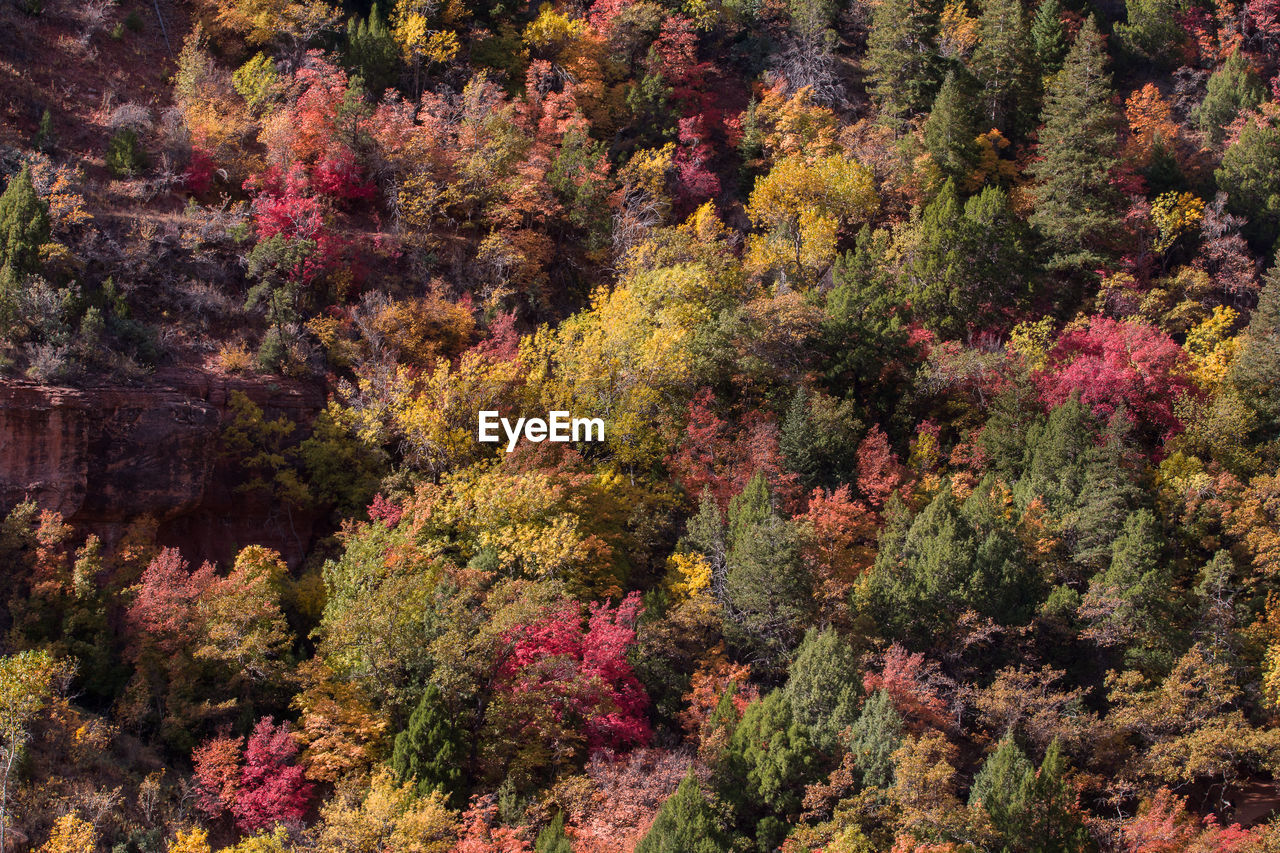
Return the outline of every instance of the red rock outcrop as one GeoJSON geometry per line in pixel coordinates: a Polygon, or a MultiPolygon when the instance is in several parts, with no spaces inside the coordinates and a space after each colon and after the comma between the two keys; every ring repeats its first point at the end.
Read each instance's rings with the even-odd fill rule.
{"type": "Polygon", "coordinates": [[[56,510],[75,526],[98,534],[110,545],[133,519],[148,513],[158,520],[161,543],[181,547],[190,560],[227,560],[243,545],[259,544],[279,550],[292,565],[303,559],[316,519],[296,513],[286,517],[264,499],[238,492],[234,466],[217,452],[219,428],[227,416],[230,392],[243,391],[272,418],[284,415],[299,424],[301,436],[324,403],[324,390],[318,385],[285,380],[250,381],[189,369],[159,370],[145,385],[127,386],[52,387],[24,381],[0,380],[0,512],[27,498],[48,509],[56,510]]]}

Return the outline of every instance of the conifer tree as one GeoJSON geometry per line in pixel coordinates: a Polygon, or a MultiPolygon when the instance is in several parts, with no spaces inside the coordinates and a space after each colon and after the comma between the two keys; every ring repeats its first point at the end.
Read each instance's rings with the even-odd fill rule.
{"type": "Polygon", "coordinates": [[[1163,542],[1154,514],[1143,508],[1129,515],[1121,534],[1113,543],[1111,565],[1093,579],[1081,605],[1081,615],[1091,624],[1084,634],[1105,646],[1127,647],[1126,661],[1150,672],[1171,661],[1166,659],[1168,629],[1165,597],[1171,592],[1172,575],[1162,554],[1163,542]]]}
{"type": "Polygon", "coordinates": [[[671,796],[663,803],[648,832],[636,847],[636,853],[726,853],[730,849],[716,820],[715,815],[691,770],[671,796]]]}
{"type": "Polygon", "coordinates": [[[846,746],[855,766],[860,774],[860,780],[864,788],[888,791],[893,785],[895,764],[892,756],[903,743],[903,719],[894,707],[890,695],[883,690],[878,690],[867,699],[857,720],[851,727],[847,736],[846,746]]]}
{"type": "Polygon", "coordinates": [[[1006,840],[1006,849],[1025,849],[1019,842],[1023,841],[1035,773],[1033,766],[1011,735],[1007,733],[999,743],[996,750],[986,759],[974,779],[969,798],[969,805],[974,808],[980,803],[989,816],[994,827],[1006,840]]]}
{"type": "Polygon", "coordinates": [[[1020,0],[986,0],[980,21],[980,39],[972,58],[973,71],[981,86],[983,130],[993,127],[1007,134],[1021,130],[1030,100],[1032,76],[1031,36],[1020,0]]]}
{"type": "Polygon", "coordinates": [[[1058,0],[1041,0],[1032,23],[1030,32],[1035,61],[1041,77],[1049,77],[1061,70],[1063,61],[1068,51],[1062,20],[1062,9],[1058,0]]]}
{"type": "Polygon", "coordinates": [[[1191,118],[1212,144],[1217,145],[1221,143],[1227,126],[1243,111],[1252,109],[1264,100],[1265,92],[1262,84],[1241,51],[1236,51],[1210,76],[1204,100],[1192,111],[1191,118]]]}
{"type": "Polygon", "coordinates": [[[558,812],[552,822],[540,831],[535,841],[535,853],[572,853],[572,845],[564,830],[564,817],[563,812],[558,812]]]}
{"type": "Polygon", "coordinates": [[[453,723],[453,716],[445,704],[440,689],[431,683],[424,692],[405,729],[395,737],[391,765],[403,781],[415,781],[418,792],[424,795],[438,788],[456,804],[462,797],[464,751],[461,739],[453,723]]]}
{"type": "Polygon", "coordinates": [[[385,90],[394,85],[398,74],[400,50],[376,2],[368,17],[363,19],[353,16],[348,23],[347,38],[346,63],[353,75],[358,74],[363,80],[366,87],[376,100],[380,100],[385,90]]]}
{"type": "Polygon", "coordinates": [[[876,96],[882,118],[895,125],[915,114],[923,112],[932,103],[941,78],[937,43],[941,4],[935,0],[886,0],[873,6],[871,27],[868,37],[867,59],[870,73],[870,90],[876,96]]]}
{"type": "Polygon", "coordinates": [[[36,273],[41,269],[40,249],[50,238],[50,223],[47,204],[36,195],[29,168],[24,167],[9,183],[0,199],[0,283],[14,280],[24,275],[36,273]]]}
{"type": "Polygon", "coordinates": [[[1267,272],[1257,305],[1241,338],[1241,348],[1228,376],[1230,383],[1256,417],[1260,440],[1269,442],[1280,439],[1280,263],[1267,272]]]}
{"type": "Polygon", "coordinates": [[[1043,108],[1038,161],[1028,169],[1036,181],[1031,192],[1036,207],[1029,220],[1045,238],[1052,253],[1049,268],[1067,271],[1093,270],[1104,261],[1118,215],[1118,195],[1109,178],[1117,157],[1116,113],[1112,103],[1113,91],[1103,39],[1092,16],[1085,21],[1067,57],[1063,69],[1051,82],[1043,108]]]}
{"type": "Polygon", "coordinates": [[[955,71],[948,71],[923,128],[925,146],[935,162],[949,178],[961,181],[967,180],[976,165],[977,153],[975,142],[976,132],[972,95],[955,71]]]}
{"type": "Polygon", "coordinates": [[[839,733],[856,720],[859,675],[856,656],[851,646],[830,626],[807,631],[788,672],[788,679],[784,691],[795,719],[805,725],[810,732],[815,748],[829,753],[834,749],[839,733]]]}
{"type": "Polygon", "coordinates": [[[1276,190],[1275,176],[1280,173],[1280,129],[1271,118],[1253,117],[1245,121],[1237,138],[1223,154],[1221,164],[1214,174],[1219,188],[1227,194],[1229,209],[1248,220],[1241,230],[1256,250],[1270,252],[1280,231],[1280,193],[1276,190]]]}
{"type": "Polygon", "coordinates": [[[1066,758],[1062,755],[1060,741],[1054,737],[1032,781],[1024,837],[1030,841],[1029,849],[1041,853],[1084,853],[1093,849],[1092,839],[1076,804],[1076,797],[1065,778],[1068,767],[1066,758]]]}

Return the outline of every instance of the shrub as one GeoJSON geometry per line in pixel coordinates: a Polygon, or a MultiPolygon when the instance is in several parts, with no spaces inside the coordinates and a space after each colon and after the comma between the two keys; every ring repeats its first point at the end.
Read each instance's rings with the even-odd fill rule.
{"type": "Polygon", "coordinates": [[[126,128],[115,133],[109,142],[106,157],[106,165],[113,176],[120,178],[133,177],[148,166],[148,157],[139,140],[136,131],[126,128]]]}

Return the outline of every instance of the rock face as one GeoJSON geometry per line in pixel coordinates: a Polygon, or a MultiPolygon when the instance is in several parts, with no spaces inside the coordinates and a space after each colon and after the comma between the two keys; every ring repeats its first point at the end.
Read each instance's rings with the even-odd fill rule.
{"type": "Polygon", "coordinates": [[[42,508],[59,511],[72,525],[97,534],[110,546],[134,518],[149,514],[158,519],[161,544],[181,547],[187,559],[227,561],[243,545],[259,544],[279,550],[292,566],[302,559],[310,542],[315,518],[285,515],[263,498],[238,492],[235,465],[219,455],[218,429],[228,415],[229,393],[241,390],[272,418],[283,415],[299,424],[299,436],[305,435],[314,416],[324,405],[324,392],[320,386],[285,380],[251,382],[190,369],[159,370],[147,385],[69,388],[0,379],[0,512],[27,498],[42,508]]]}

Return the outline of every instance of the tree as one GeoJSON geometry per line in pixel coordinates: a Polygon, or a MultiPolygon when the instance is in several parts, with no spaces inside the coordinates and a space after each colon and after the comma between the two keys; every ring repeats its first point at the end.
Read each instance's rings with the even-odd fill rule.
{"type": "Polygon", "coordinates": [[[902,717],[895,708],[890,694],[881,688],[871,694],[863,705],[860,715],[843,739],[864,788],[886,792],[892,787],[894,779],[894,754],[902,744],[904,725],[902,717]]]}
{"type": "Polygon", "coordinates": [[[292,762],[299,750],[286,722],[276,725],[271,717],[264,717],[258,721],[249,737],[244,753],[244,761],[231,811],[240,830],[247,833],[270,828],[283,821],[296,821],[304,817],[313,786],[305,780],[302,768],[292,762]]]}
{"type": "Polygon", "coordinates": [[[1118,197],[1109,177],[1116,162],[1116,115],[1112,103],[1113,92],[1103,39],[1092,16],[1082,26],[1060,72],[1051,82],[1043,109],[1038,160],[1028,168],[1035,181],[1031,194],[1036,205],[1029,222],[1044,236],[1052,251],[1048,266],[1054,270],[1090,270],[1104,262],[1118,212],[1118,197]]]}
{"type": "Polygon", "coordinates": [[[1030,31],[1035,60],[1042,78],[1051,77],[1061,70],[1064,59],[1068,51],[1062,20],[1062,9],[1058,0],[1042,0],[1037,7],[1030,31]]]}
{"type": "Polygon", "coordinates": [[[359,75],[367,89],[375,99],[380,99],[384,91],[395,84],[398,76],[400,53],[399,48],[376,2],[367,17],[362,19],[355,15],[349,20],[347,31],[346,62],[352,76],[359,75]]]}
{"type": "Polygon", "coordinates": [[[792,716],[809,730],[816,750],[833,753],[840,732],[854,722],[859,689],[859,674],[856,657],[850,645],[832,628],[808,629],[788,672],[788,679],[783,691],[791,707],[792,716]]]}
{"type": "Polygon", "coordinates": [[[950,179],[966,182],[976,166],[977,148],[975,144],[976,126],[972,95],[955,71],[948,71],[939,90],[923,129],[925,146],[935,162],[950,179]]]}
{"type": "Polygon", "coordinates": [[[671,796],[663,803],[648,832],[636,847],[636,853],[723,853],[729,849],[716,818],[691,769],[671,796]]]}
{"type": "Polygon", "coordinates": [[[1185,30],[1175,21],[1179,8],[1173,0],[1126,0],[1127,21],[1115,25],[1116,36],[1130,50],[1148,61],[1163,64],[1170,64],[1176,55],[1180,41],[1185,37],[1185,30]]]}
{"type": "Polygon", "coordinates": [[[801,558],[799,534],[794,525],[778,516],[771,506],[768,487],[763,474],[757,473],[743,492],[731,501],[728,515],[729,529],[725,587],[726,637],[763,671],[776,675],[784,667],[787,655],[799,642],[813,607],[811,581],[801,558]]]}
{"type": "Polygon", "coordinates": [[[932,0],[889,0],[873,6],[871,26],[868,38],[867,61],[870,73],[870,91],[876,96],[881,116],[896,126],[913,115],[923,112],[933,101],[941,78],[937,43],[941,8],[941,4],[932,0]]]}
{"type": "Polygon", "coordinates": [[[775,849],[785,834],[785,821],[796,818],[800,810],[803,788],[815,777],[814,756],[807,728],[792,716],[790,704],[781,691],[775,691],[748,706],[732,735],[721,772],[720,789],[722,796],[735,806],[739,827],[756,840],[761,849],[775,849]]]}
{"type": "Polygon", "coordinates": [[[9,788],[14,769],[32,736],[32,726],[37,716],[64,687],[70,676],[71,670],[65,663],[56,660],[45,651],[25,651],[20,653],[0,658],[0,774],[0,850],[5,849],[10,825],[9,805],[10,799],[9,788]]]}
{"type": "Polygon", "coordinates": [[[1272,120],[1256,116],[1248,116],[1236,139],[1224,153],[1220,167],[1215,172],[1215,178],[1220,189],[1227,193],[1229,209],[1248,219],[1242,230],[1256,249],[1264,250],[1272,245],[1280,231],[1280,192],[1271,178],[1280,170],[1280,130],[1272,120]]]}
{"type": "Polygon", "coordinates": [[[1263,101],[1265,93],[1262,84],[1247,58],[1241,51],[1237,50],[1209,78],[1204,99],[1192,111],[1191,118],[1214,146],[1222,142],[1228,126],[1242,113],[1253,109],[1263,101]]]}
{"type": "Polygon", "coordinates": [[[1241,346],[1228,374],[1228,381],[1257,417],[1259,436],[1263,441],[1272,441],[1280,437],[1280,336],[1280,264],[1276,264],[1269,272],[1259,296],[1258,303],[1241,338],[1241,346]]]}
{"type": "Polygon", "coordinates": [[[970,808],[981,806],[990,816],[993,826],[1006,840],[1006,849],[1022,849],[1027,842],[1023,837],[1034,774],[1034,768],[1011,735],[1007,733],[1000,741],[995,751],[989,755],[976,775],[969,796],[970,808]]]}
{"type": "Polygon", "coordinates": [[[40,250],[50,237],[50,222],[47,204],[36,195],[29,167],[25,167],[10,180],[4,192],[0,197],[0,287],[7,292],[21,276],[37,273],[41,269],[40,250]]]}
{"type": "Polygon", "coordinates": [[[417,792],[424,796],[437,789],[450,801],[458,802],[462,799],[464,780],[463,773],[464,751],[460,735],[454,724],[454,716],[445,704],[440,688],[434,684],[429,684],[408,722],[407,728],[395,737],[391,765],[402,781],[415,783],[417,792]]]}
{"type": "Polygon", "coordinates": [[[1031,50],[1033,45],[1021,0],[987,0],[982,9],[980,39],[972,58],[973,73],[981,84],[984,128],[993,127],[1008,135],[1025,128],[1033,91],[1031,50]]]}
{"type": "Polygon", "coordinates": [[[557,812],[555,818],[539,832],[535,842],[535,853],[572,853],[572,844],[564,830],[564,812],[557,812]]]}
{"type": "Polygon", "coordinates": [[[54,825],[47,841],[38,849],[37,853],[82,853],[96,849],[98,842],[98,834],[93,825],[72,812],[61,816],[54,825]]]}

